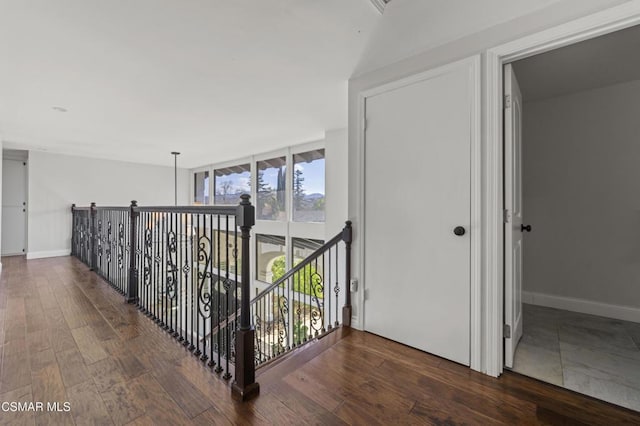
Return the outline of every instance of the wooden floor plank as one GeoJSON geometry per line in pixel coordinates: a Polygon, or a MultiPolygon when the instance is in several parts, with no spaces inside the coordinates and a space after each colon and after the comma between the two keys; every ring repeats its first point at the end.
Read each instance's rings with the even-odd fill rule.
{"type": "Polygon", "coordinates": [[[60,370],[64,384],[68,388],[72,387],[84,382],[91,380],[91,378],[86,367],[82,356],[78,350],[75,347],[67,350],[58,352],[55,354],[60,370]]]}
{"type": "Polygon", "coordinates": [[[125,383],[127,379],[126,375],[115,360],[111,358],[106,358],[96,362],[86,367],[89,375],[93,380],[99,392],[105,392],[111,389],[115,385],[125,383]]]}
{"type": "Polygon", "coordinates": [[[30,353],[37,352],[47,349],[51,348],[49,337],[49,333],[47,329],[40,329],[27,333],[27,340],[28,350],[30,353]]]}
{"type": "Polygon", "coordinates": [[[31,384],[31,375],[28,354],[27,350],[19,350],[21,346],[23,349],[26,344],[22,341],[13,341],[3,346],[2,371],[0,378],[0,393],[4,393],[18,388],[26,386],[31,384]]]}
{"type": "Polygon", "coordinates": [[[154,377],[163,388],[177,403],[191,419],[201,414],[212,406],[207,397],[203,394],[192,384],[178,372],[174,370],[165,372],[160,374],[154,374],[154,377]]]}
{"type": "Polygon", "coordinates": [[[117,425],[123,425],[128,423],[145,414],[145,410],[137,399],[134,390],[130,384],[126,383],[116,383],[108,391],[100,392],[100,396],[104,403],[107,410],[110,415],[113,422],[117,425]]]}
{"type": "Polygon", "coordinates": [[[68,388],[68,401],[73,409],[71,412],[75,422],[78,425],[112,425],[113,423],[102,400],[102,399],[95,386],[91,381],[86,381],[68,388]]]}
{"type": "Polygon", "coordinates": [[[100,341],[93,331],[90,326],[84,326],[76,329],[72,329],[71,332],[78,348],[85,361],[85,363],[89,365],[95,362],[99,361],[108,357],[108,354],[102,345],[100,341]]]}
{"type": "Polygon", "coordinates": [[[134,395],[135,401],[143,407],[146,415],[157,424],[186,425],[191,425],[194,423],[189,419],[189,414],[182,410],[163,388],[157,380],[152,375],[148,373],[131,380],[131,386],[134,391],[134,395]]]}
{"type": "MultiPolygon", "coordinates": [[[[0,425],[35,425],[35,412],[14,412],[9,411],[0,413],[0,425]]],[[[27,385],[28,386],[21,387],[5,393],[0,394],[0,402],[16,402],[33,401],[31,386],[27,385]]]]}

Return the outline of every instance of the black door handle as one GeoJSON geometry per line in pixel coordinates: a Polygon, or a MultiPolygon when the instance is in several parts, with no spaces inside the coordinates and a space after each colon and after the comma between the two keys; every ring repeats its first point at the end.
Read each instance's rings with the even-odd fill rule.
{"type": "Polygon", "coordinates": [[[531,232],[532,227],[530,226],[532,225],[526,225],[526,226],[521,224],[521,232],[531,232]]]}
{"type": "Polygon", "coordinates": [[[456,226],[453,231],[456,236],[463,236],[466,232],[465,228],[461,226],[456,226]]]}

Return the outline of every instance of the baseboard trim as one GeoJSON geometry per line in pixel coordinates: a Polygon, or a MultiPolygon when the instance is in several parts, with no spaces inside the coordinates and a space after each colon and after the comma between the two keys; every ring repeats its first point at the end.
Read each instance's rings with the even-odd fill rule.
{"type": "Polygon", "coordinates": [[[523,303],[552,308],[561,309],[581,313],[640,323],[640,308],[602,303],[583,299],[566,297],[541,293],[523,291],[522,296],[523,303]]]}
{"type": "Polygon", "coordinates": [[[53,257],[70,256],[70,249],[64,249],[62,250],[43,251],[37,252],[28,252],[26,256],[27,260],[28,260],[53,257]]]}

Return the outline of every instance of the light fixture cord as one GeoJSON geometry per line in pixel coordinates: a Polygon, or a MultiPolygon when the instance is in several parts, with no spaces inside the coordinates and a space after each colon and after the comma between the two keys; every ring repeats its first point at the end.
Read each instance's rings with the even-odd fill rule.
{"type": "Polygon", "coordinates": [[[174,201],[176,207],[177,205],[177,154],[174,154],[174,201]]]}

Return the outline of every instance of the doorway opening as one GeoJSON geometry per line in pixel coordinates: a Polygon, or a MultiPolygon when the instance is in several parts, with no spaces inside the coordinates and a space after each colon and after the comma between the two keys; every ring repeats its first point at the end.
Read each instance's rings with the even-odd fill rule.
{"type": "Polygon", "coordinates": [[[505,240],[505,366],[517,372],[635,410],[640,411],[640,143],[640,59],[637,54],[640,47],[640,26],[635,26],[506,64],[504,71],[505,95],[504,136],[505,240]]]}
{"type": "Polygon", "coordinates": [[[27,181],[28,177],[27,169],[28,157],[28,151],[7,149],[2,151],[2,215],[1,252],[2,256],[8,256],[25,255],[27,248],[27,203],[28,199],[27,195],[28,187],[27,181]]]}

